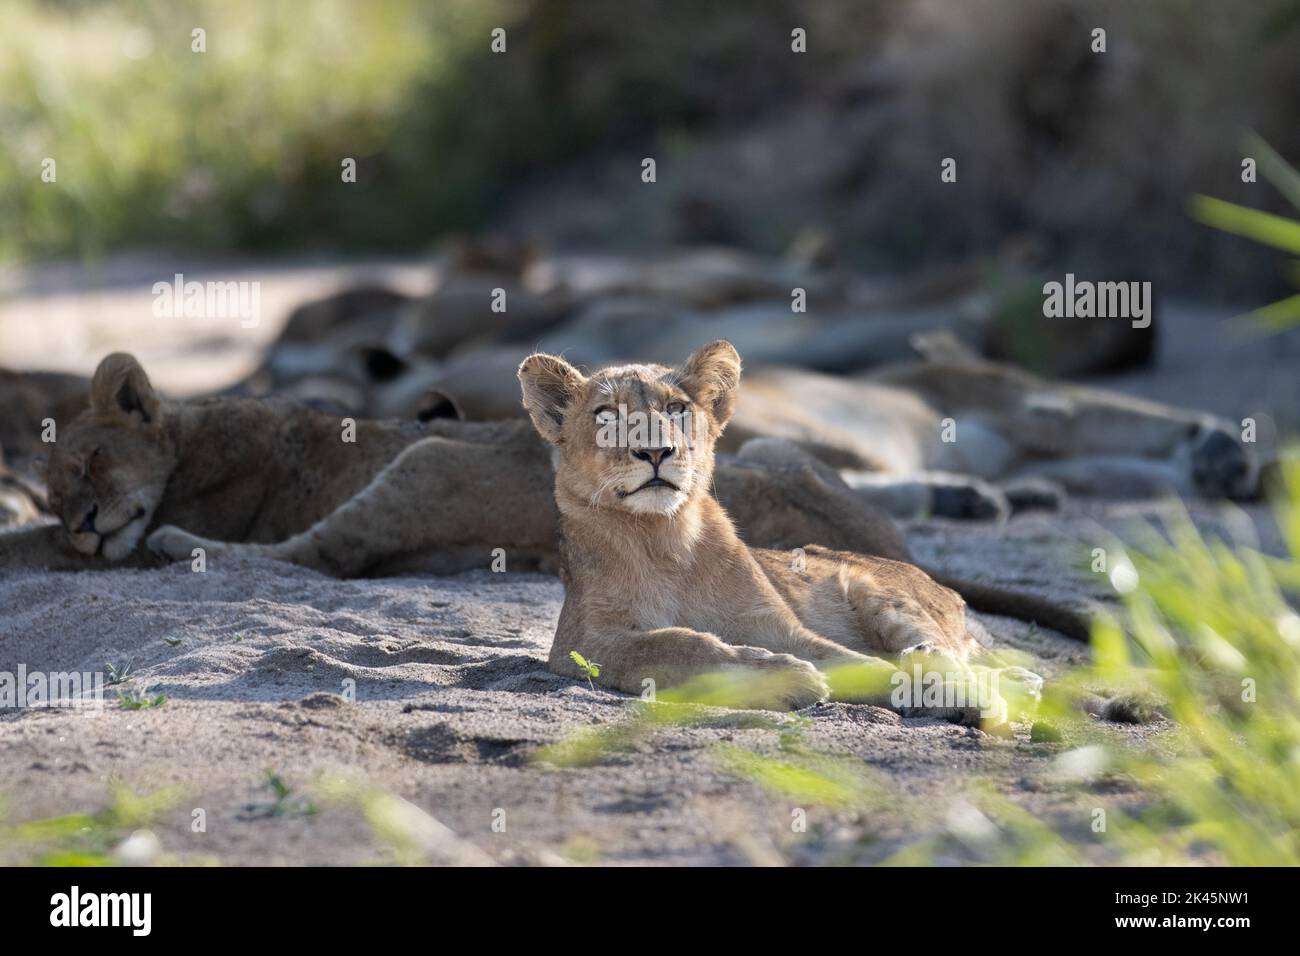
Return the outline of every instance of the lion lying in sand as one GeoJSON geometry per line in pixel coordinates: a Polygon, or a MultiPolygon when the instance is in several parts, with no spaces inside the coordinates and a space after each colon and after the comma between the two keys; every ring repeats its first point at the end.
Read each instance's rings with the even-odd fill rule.
{"type": "MultiPolygon", "coordinates": [[[[555,486],[566,570],[566,597],[548,662],[552,671],[577,676],[573,653],[600,662],[602,682],[628,693],[680,686],[705,675],[737,670],[752,673],[777,702],[800,708],[831,693],[822,671],[851,663],[888,672],[890,665],[866,652],[906,653],[917,650],[964,662],[979,646],[967,629],[963,599],[910,564],[816,548],[793,562],[789,554],[744,545],[726,511],[710,494],[716,442],[735,410],[741,359],[729,342],[719,341],[696,352],[679,372],[656,364],[612,367],[587,378],[558,356],[534,354],[518,368],[524,404],[539,434],[559,450],[555,486]]],[[[878,691],[836,695],[884,705],[890,697],[878,691]]]]}

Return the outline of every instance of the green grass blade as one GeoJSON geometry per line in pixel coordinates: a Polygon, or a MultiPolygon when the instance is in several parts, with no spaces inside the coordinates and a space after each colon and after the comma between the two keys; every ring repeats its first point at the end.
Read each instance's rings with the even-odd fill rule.
{"type": "Polygon", "coordinates": [[[1244,149],[1247,154],[1255,157],[1260,171],[1266,179],[1271,184],[1295,207],[1300,211],[1300,173],[1284,159],[1261,137],[1252,131],[1245,136],[1244,149]]]}
{"type": "Polygon", "coordinates": [[[1300,294],[1293,296],[1241,315],[1234,316],[1228,324],[1238,330],[1243,329],[1263,333],[1275,333],[1300,325],[1300,294]]]}
{"type": "Polygon", "coordinates": [[[1202,195],[1194,195],[1191,201],[1190,212],[1193,217],[1202,223],[1232,234],[1242,236],[1291,253],[1300,254],[1300,222],[1233,203],[1202,195]]]}

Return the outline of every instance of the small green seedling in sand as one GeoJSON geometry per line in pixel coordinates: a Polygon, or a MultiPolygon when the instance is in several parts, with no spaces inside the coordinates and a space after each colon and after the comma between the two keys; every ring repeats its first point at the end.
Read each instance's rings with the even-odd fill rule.
{"type": "Polygon", "coordinates": [[[109,685],[115,685],[123,683],[132,678],[132,663],[129,661],[120,669],[110,662],[106,663],[106,669],[109,685]]]}
{"type": "Polygon", "coordinates": [[[312,816],[319,812],[315,803],[304,797],[296,795],[292,787],[285,783],[282,777],[268,768],[265,772],[266,780],[264,786],[272,792],[273,801],[251,802],[243,806],[241,816],[245,819],[252,819],[278,817],[295,814],[312,816]]]}
{"type": "Polygon", "coordinates": [[[600,675],[600,667],[602,666],[595,662],[588,662],[578,651],[570,651],[570,657],[583,673],[587,680],[591,689],[594,690],[593,678],[598,678],[600,675]]]}
{"type": "Polygon", "coordinates": [[[165,694],[149,695],[147,689],[143,691],[137,690],[129,690],[119,694],[119,704],[122,709],[137,710],[160,707],[165,703],[167,698],[165,694]]]}
{"type": "Polygon", "coordinates": [[[177,647],[183,644],[183,639],[179,638],[162,638],[164,643],[171,647],[177,647]]]}

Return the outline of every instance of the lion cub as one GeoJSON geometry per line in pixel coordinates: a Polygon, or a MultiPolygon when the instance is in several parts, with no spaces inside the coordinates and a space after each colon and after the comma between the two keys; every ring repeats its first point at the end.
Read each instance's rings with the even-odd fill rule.
{"type": "MultiPolygon", "coordinates": [[[[557,447],[555,494],[561,521],[566,597],[548,662],[552,671],[575,676],[572,650],[602,665],[601,680],[622,691],[641,694],[649,684],[666,689],[703,675],[735,670],[760,671],[778,680],[755,680],[770,691],[758,704],[802,707],[829,696],[826,671],[840,664],[869,664],[897,674],[896,666],[868,655],[869,650],[898,654],[921,648],[960,663],[978,646],[966,629],[964,600],[910,564],[811,547],[790,553],[748,548],[711,492],[715,444],[734,411],[741,370],[741,359],[730,343],[720,340],[697,351],[679,371],[656,365],[615,366],[586,377],[559,356],[532,354],[518,369],[524,405],[540,435],[557,447]]],[[[888,690],[850,691],[835,687],[835,696],[890,705],[888,690]]],[[[894,707],[903,712],[968,719],[969,708],[951,712],[894,707]]]]}

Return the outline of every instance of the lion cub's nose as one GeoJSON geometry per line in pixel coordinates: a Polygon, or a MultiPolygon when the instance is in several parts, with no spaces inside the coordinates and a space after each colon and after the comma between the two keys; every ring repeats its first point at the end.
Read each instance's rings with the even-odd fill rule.
{"type": "Polygon", "coordinates": [[[632,450],[633,457],[639,460],[648,461],[657,469],[663,462],[674,454],[675,449],[672,446],[660,448],[638,449],[632,450]]]}

